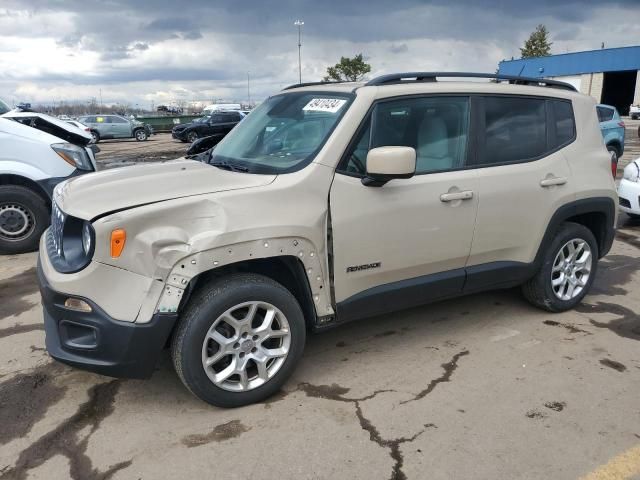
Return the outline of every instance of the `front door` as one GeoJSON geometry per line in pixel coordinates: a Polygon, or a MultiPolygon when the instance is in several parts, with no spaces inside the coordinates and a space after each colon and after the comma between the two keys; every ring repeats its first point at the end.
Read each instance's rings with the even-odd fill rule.
{"type": "Polygon", "coordinates": [[[356,136],[337,170],[330,194],[335,297],[339,320],[362,317],[415,305],[461,293],[464,281],[464,267],[470,251],[478,202],[475,172],[467,169],[469,118],[469,98],[464,96],[446,97],[411,97],[379,102],[356,136]],[[364,186],[361,181],[366,169],[366,155],[369,149],[387,145],[408,146],[416,149],[416,174],[413,178],[392,180],[381,187],[364,186]]]}

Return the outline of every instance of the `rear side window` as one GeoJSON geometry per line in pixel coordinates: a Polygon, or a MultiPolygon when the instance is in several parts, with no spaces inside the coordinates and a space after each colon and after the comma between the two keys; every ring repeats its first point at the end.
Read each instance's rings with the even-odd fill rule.
{"type": "Polygon", "coordinates": [[[515,163],[534,159],[543,155],[547,150],[546,113],[545,100],[534,98],[504,97],[484,97],[484,135],[480,135],[481,151],[479,164],[515,163]]]}
{"type": "Polygon", "coordinates": [[[603,122],[612,120],[614,116],[614,110],[604,107],[597,107],[597,111],[599,122],[603,122]]]}
{"type": "Polygon", "coordinates": [[[563,146],[571,142],[574,138],[576,133],[574,116],[571,102],[559,100],[550,100],[550,104],[553,111],[553,115],[555,127],[555,139],[552,147],[558,147],[563,146]]]}

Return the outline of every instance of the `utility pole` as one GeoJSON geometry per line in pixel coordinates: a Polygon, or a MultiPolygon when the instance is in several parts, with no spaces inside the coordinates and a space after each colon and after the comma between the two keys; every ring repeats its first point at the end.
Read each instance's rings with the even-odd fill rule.
{"type": "Polygon", "coordinates": [[[100,97],[100,113],[102,114],[103,107],[102,92],[101,88],[99,89],[100,97]]]}
{"type": "Polygon", "coordinates": [[[302,47],[301,38],[301,29],[304,24],[304,21],[298,20],[294,21],[294,25],[298,27],[298,54],[299,77],[299,83],[302,83],[301,66],[301,45],[302,47]]]}
{"type": "Polygon", "coordinates": [[[251,102],[250,89],[250,73],[248,70],[247,75],[247,95],[248,101],[249,107],[251,102]]]}

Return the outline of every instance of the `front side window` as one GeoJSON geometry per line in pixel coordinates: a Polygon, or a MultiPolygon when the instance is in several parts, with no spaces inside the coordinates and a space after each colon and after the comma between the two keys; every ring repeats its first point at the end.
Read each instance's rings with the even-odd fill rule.
{"type": "Polygon", "coordinates": [[[113,116],[115,117],[108,117],[108,119],[109,123],[116,124],[122,124],[127,123],[129,122],[125,119],[121,117],[113,116]]]}
{"type": "Polygon", "coordinates": [[[546,118],[545,99],[512,97],[485,97],[484,102],[484,131],[480,134],[481,152],[479,163],[486,165],[493,164],[522,162],[536,158],[544,154],[547,149],[546,118]]]}
{"type": "Polygon", "coordinates": [[[370,148],[386,146],[407,146],[416,149],[416,174],[421,174],[458,169],[465,166],[467,151],[467,140],[469,128],[469,99],[465,97],[425,97],[421,98],[408,98],[378,103],[346,156],[344,164],[340,169],[348,173],[365,175],[366,156],[370,148]]]}
{"type": "Polygon", "coordinates": [[[315,155],[324,144],[332,130],[349,106],[353,94],[327,92],[296,92],[278,95],[268,99],[252,111],[251,115],[237,125],[213,150],[209,163],[237,166],[252,173],[284,173],[296,170],[312,161],[315,155]]]}

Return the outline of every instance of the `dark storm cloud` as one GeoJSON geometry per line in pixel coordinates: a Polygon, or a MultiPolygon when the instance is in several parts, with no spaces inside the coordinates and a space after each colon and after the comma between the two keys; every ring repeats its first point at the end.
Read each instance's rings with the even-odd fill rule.
{"type": "MultiPolygon", "coordinates": [[[[370,57],[375,73],[411,63],[470,69],[469,64],[492,72],[502,56],[519,55],[518,47],[539,22],[548,25],[554,42],[569,44],[582,34],[581,48],[597,48],[609,38],[629,38],[629,43],[640,37],[624,33],[638,31],[640,0],[371,0],[365,2],[349,0],[134,0],[89,1],[85,0],[0,0],[0,21],[6,26],[1,35],[30,39],[45,37],[70,50],[68,54],[99,59],[90,72],[72,72],[62,76],[56,68],[42,68],[16,75],[10,67],[0,71],[0,81],[31,81],[39,84],[110,85],[157,81],[189,83],[198,82],[243,91],[249,69],[253,80],[262,82],[266,91],[276,84],[290,83],[297,75],[296,30],[292,22],[297,18],[303,19],[303,67],[309,77],[320,78],[325,68],[340,57],[361,52],[370,57]],[[42,15],[67,14],[65,28],[24,28],[10,28],[19,10],[35,21],[42,15]],[[612,29],[602,22],[603,12],[619,12],[612,29]]],[[[0,49],[0,67],[3,53],[0,49]]]]}

